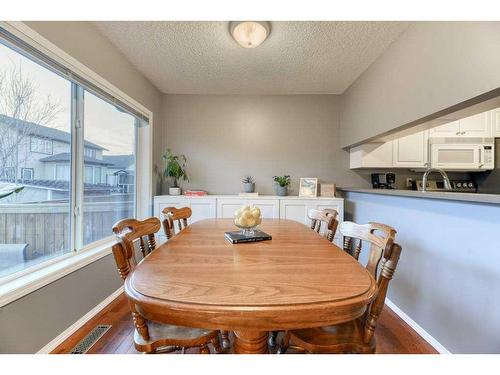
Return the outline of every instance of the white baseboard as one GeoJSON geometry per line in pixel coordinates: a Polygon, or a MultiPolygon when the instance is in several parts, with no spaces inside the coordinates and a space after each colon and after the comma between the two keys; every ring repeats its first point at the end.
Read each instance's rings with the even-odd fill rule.
{"type": "Polygon", "coordinates": [[[435,349],[441,354],[453,354],[448,350],[440,343],[419,325],[404,312],[400,308],[387,298],[386,297],[385,304],[414,330],[427,342],[435,349]]]}
{"type": "Polygon", "coordinates": [[[50,342],[38,351],[37,354],[47,354],[54,350],[59,345],[73,334],[87,322],[91,319],[96,315],[121,294],[124,290],[123,286],[122,286],[101,302],[69,327],[50,342]]]}

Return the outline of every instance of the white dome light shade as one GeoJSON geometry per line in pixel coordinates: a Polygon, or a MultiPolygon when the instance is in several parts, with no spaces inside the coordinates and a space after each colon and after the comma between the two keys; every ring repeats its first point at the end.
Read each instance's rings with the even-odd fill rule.
{"type": "Polygon", "coordinates": [[[230,32],[231,34],[238,44],[244,48],[254,48],[260,45],[268,36],[270,31],[269,22],[247,21],[243,21],[241,22],[231,22],[230,27],[230,32]]]}

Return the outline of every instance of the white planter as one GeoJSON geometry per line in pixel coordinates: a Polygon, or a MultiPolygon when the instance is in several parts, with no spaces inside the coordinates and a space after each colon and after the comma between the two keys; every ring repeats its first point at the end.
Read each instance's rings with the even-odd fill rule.
{"type": "Polygon", "coordinates": [[[169,195],[181,195],[181,188],[177,187],[170,187],[169,190],[169,195]]]}

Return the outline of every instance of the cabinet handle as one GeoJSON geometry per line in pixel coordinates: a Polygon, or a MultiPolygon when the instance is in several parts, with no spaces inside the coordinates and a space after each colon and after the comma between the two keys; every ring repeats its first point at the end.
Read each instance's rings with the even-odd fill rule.
{"type": "Polygon", "coordinates": [[[467,133],[464,131],[460,133],[462,134],[460,135],[465,135],[467,133]]]}

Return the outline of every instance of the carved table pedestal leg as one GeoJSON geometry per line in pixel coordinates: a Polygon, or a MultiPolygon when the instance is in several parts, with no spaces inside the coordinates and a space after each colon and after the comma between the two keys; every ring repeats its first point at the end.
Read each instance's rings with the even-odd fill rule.
{"type": "Polygon", "coordinates": [[[268,332],[264,331],[235,331],[234,353],[239,354],[268,354],[268,346],[267,342],[268,338],[268,332]]]}

